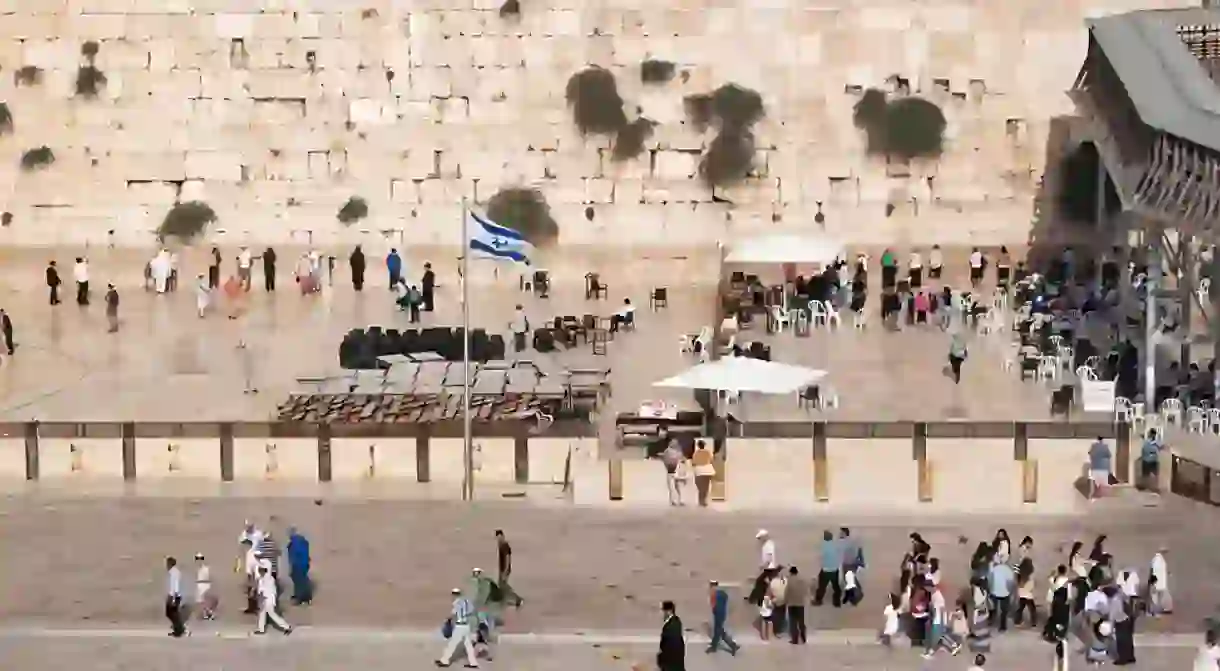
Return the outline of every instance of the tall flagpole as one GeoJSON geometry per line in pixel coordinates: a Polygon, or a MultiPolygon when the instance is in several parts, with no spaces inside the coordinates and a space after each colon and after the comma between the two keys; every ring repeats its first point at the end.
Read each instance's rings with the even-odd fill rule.
{"type": "Polygon", "coordinates": [[[470,360],[470,344],[469,295],[468,288],[469,276],[470,239],[468,233],[468,215],[466,199],[464,196],[462,202],[461,222],[463,250],[461,270],[462,280],[462,301],[463,351],[462,365],[463,383],[463,397],[462,406],[465,476],[463,486],[463,499],[469,501],[474,500],[474,475],[471,415],[470,360]]]}

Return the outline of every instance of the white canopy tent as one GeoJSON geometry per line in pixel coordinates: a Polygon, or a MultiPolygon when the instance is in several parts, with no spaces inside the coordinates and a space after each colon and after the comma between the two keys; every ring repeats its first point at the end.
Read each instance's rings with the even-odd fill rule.
{"type": "Polygon", "coordinates": [[[815,384],[827,376],[826,371],[738,356],[721,358],[715,361],[699,364],[682,373],[655,383],[655,387],[711,390],[737,392],[754,392],[768,394],[783,394],[794,393],[810,385],[815,384]]]}
{"type": "Polygon", "coordinates": [[[749,239],[732,245],[724,259],[726,263],[760,264],[804,263],[828,264],[833,262],[845,253],[845,247],[840,241],[824,235],[811,233],[809,234],[790,234],[763,236],[749,239]]]}

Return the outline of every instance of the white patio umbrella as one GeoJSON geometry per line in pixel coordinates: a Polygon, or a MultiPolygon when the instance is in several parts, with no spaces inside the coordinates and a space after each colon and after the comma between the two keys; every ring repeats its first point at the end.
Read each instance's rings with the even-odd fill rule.
{"type": "Polygon", "coordinates": [[[722,358],[718,360],[697,365],[682,373],[655,383],[655,387],[697,389],[738,392],[755,392],[767,394],[783,394],[794,393],[805,387],[816,383],[828,375],[826,371],[738,356],[722,358]]]}
{"type": "Polygon", "coordinates": [[[787,234],[756,237],[733,244],[725,258],[725,263],[751,263],[766,264],[789,263],[808,263],[829,264],[842,256],[845,251],[844,245],[836,239],[820,234],[787,234]]]}

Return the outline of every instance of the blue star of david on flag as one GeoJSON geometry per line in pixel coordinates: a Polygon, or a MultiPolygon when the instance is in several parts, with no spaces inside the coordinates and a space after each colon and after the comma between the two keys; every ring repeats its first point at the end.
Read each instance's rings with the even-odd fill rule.
{"type": "Polygon", "coordinates": [[[529,265],[533,247],[519,231],[496,223],[488,218],[471,210],[467,212],[468,220],[467,225],[469,238],[468,245],[469,249],[479,256],[529,265]]]}

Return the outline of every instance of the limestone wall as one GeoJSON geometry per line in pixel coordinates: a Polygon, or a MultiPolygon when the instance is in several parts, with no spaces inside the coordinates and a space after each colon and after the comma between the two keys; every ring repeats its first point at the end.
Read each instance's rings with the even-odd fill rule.
{"type": "Polygon", "coordinates": [[[820,200],[830,228],[855,243],[999,244],[1025,241],[1050,118],[1070,111],[1065,97],[1085,48],[1084,15],[1190,3],[1168,0],[914,2],[894,0],[761,1],[685,0],[681,2],[524,0],[519,20],[498,16],[499,0],[0,0],[0,97],[12,112],[15,129],[0,139],[0,204],[13,218],[0,232],[0,245],[94,244],[144,245],[174,199],[204,199],[218,212],[229,241],[341,243],[375,234],[428,246],[457,242],[460,197],[483,201],[503,185],[533,185],[544,191],[560,223],[564,244],[699,246],[763,229],[809,226],[820,200]],[[951,148],[937,166],[914,166],[912,177],[887,177],[884,167],[863,158],[861,135],[851,126],[852,86],[877,86],[896,73],[935,98],[947,112],[951,148]],[[735,203],[729,207],[692,179],[704,138],[682,124],[681,97],[732,82],[758,90],[769,115],[758,128],[757,177],[723,195],[735,203]],[[583,141],[575,132],[563,98],[566,79],[589,63],[614,70],[627,104],[661,123],[644,158],[616,166],[605,156],[606,140],[583,141]],[[73,97],[82,43],[98,42],[97,66],[108,80],[96,100],[73,97]],[[674,61],[689,77],[644,91],[638,64],[648,56],[674,61]],[[334,220],[337,209],[352,194],[368,200],[370,218],[346,229],[334,220]],[[56,163],[34,174],[17,169],[23,152],[44,145],[54,150],[56,163]],[[41,68],[41,84],[19,85],[13,74],[26,66],[41,68]],[[885,203],[898,205],[887,219],[885,203]]]}

